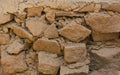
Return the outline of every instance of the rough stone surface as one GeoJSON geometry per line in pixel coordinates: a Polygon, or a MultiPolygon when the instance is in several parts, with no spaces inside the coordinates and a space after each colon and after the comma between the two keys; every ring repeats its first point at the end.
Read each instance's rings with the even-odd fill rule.
{"type": "Polygon", "coordinates": [[[60,59],[62,58],[58,58],[56,54],[47,53],[47,52],[40,51],[38,55],[39,65],[38,63],[38,68],[39,72],[43,72],[41,73],[46,74],[56,75],[59,69],[60,65],[62,61],[60,59]]]}
{"type": "Polygon", "coordinates": [[[1,63],[2,67],[3,75],[9,75],[14,74],[18,72],[22,72],[26,70],[27,68],[27,66],[25,62],[25,54],[24,56],[25,53],[24,52],[19,54],[20,55],[12,56],[14,55],[9,55],[4,51],[2,51],[1,56],[1,63]]]}
{"type": "Polygon", "coordinates": [[[47,38],[55,38],[59,37],[57,27],[56,29],[56,25],[52,24],[54,25],[50,25],[44,32],[44,36],[47,38]]]}
{"type": "Polygon", "coordinates": [[[46,24],[42,22],[41,21],[39,18],[33,18],[31,19],[26,21],[26,26],[30,31],[33,35],[34,36],[41,36],[39,35],[43,34],[44,30],[47,28],[47,24],[46,24]]]}
{"type": "Polygon", "coordinates": [[[24,50],[25,45],[23,44],[23,40],[22,42],[19,38],[18,40],[14,40],[11,44],[10,43],[6,49],[6,51],[10,54],[17,54],[24,50]]]}
{"type": "Polygon", "coordinates": [[[0,33],[0,44],[5,44],[9,43],[9,41],[10,39],[8,34],[6,34],[0,33]]]}
{"type": "Polygon", "coordinates": [[[84,40],[86,37],[90,35],[91,31],[83,26],[81,25],[79,25],[75,23],[71,23],[71,25],[68,25],[64,27],[64,28],[59,31],[59,34],[64,37],[72,41],[77,42],[84,40]]]}
{"type": "Polygon", "coordinates": [[[91,75],[107,75],[105,74],[112,75],[119,75],[120,73],[120,71],[114,70],[97,70],[99,71],[95,71],[90,74],[91,75]]]}
{"type": "Polygon", "coordinates": [[[111,48],[113,47],[110,48],[102,48],[98,50],[92,50],[93,59],[94,58],[96,59],[93,61],[97,63],[95,64],[100,63],[96,66],[98,66],[98,68],[111,69],[120,69],[120,65],[119,67],[120,63],[118,63],[120,60],[119,61],[120,57],[119,54],[120,56],[120,48],[118,47],[113,48],[115,47],[111,48]]]}
{"type": "Polygon", "coordinates": [[[116,39],[120,38],[119,37],[119,33],[102,33],[94,31],[93,30],[92,35],[94,41],[106,41],[116,39]]]}
{"type": "Polygon", "coordinates": [[[16,35],[21,37],[22,38],[26,38],[30,40],[33,40],[33,37],[28,31],[21,27],[16,25],[17,24],[12,24],[8,27],[10,27],[16,35]]]}
{"type": "Polygon", "coordinates": [[[87,75],[89,70],[89,69],[88,65],[83,66],[78,68],[71,69],[65,66],[61,66],[60,71],[60,75],[87,75]]]}
{"type": "Polygon", "coordinates": [[[8,22],[12,20],[13,19],[12,15],[8,14],[0,14],[0,19],[1,17],[0,21],[0,25],[8,22]]]}
{"type": "Polygon", "coordinates": [[[43,12],[43,7],[30,7],[26,9],[27,12],[27,16],[41,16],[42,10],[43,12]]]}
{"type": "Polygon", "coordinates": [[[102,5],[102,9],[107,10],[116,11],[114,12],[119,12],[120,14],[120,10],[119,6],[120,8],[120,3],[119,2],[117,3],[113,3],[107,4],[109,3],[103,3],[102,5]]]}
{"type": "Polygon", "coordinates": [[[87,56],[86,51],[86,45],[83,43],[79,43],[75,44],[74,43],[70,44],[67,44],[64,48],[64,60],[68,63],[74,63],[79,61],[82,62],[86,60],[86,54],[87,56]]]}
{"type": "Polygon", "coordinates": [[[86,18],[86,22],[93,30],[103,33],[109,33],[116,32],[120,32],[120,27],[119,26],[120,22],[119,19],[120,21],[120,16],[113,14],[115,15],[111,15],[102,13],[93,13],[89,14],[86,18]]]}
{"type": "Polygon", "coordinates": [[[61,51],[60,46],[58,42],[54,40],[43,39],[39,39],[35,41],[33,45],[33,49],[37,51],[44,50],[45,51],[54,53],[61,54],[61,51]]]}

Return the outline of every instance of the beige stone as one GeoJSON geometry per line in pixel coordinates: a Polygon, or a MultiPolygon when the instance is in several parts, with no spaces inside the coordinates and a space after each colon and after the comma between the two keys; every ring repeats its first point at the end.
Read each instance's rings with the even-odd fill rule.
{"type": "Polygon", "coordinates": [[[14,40],[11,44],[10,43],[6,49],[6,51],[10,54],[17,54],[24,50],[25,45],[24,45],[22,40],[18,39],[14,40]]]}
{"type": "Polygon", "coordinates": [[[27,16],[41,16],[42,10],[43,12],[43,7],[39,7],[41,6],[37,7],[31,7],[27,8],[27,16]]]}
{"type": "Polygon", "coordinates": [[[38,71],[43,73],[44,74],[56,75],[59,69],[61,62],[62,64],[62,59],[57,57],[57,55],[55,54],[45,52],[41,51],[40,51],[38,55],[38,61],[39,59],[38,67],[38,71]]]}
{"type": "Polygon", "coordinates": [[[95,31],[97,31],[103,33],[109,33],[116,32],[120,32],[120,27],[119,24],[120,26],[120,22],[119,19],[120,21],[120,16],[114,14],[114,15],[105,14],[103,13],[92,13],[88,15],[85,19],[87,24],[95,31]]]}
{"type": "Polygon", "coordinates": [[[108,46],[110,47],[105,47],[98,50],[92,50],[91,53],[92,53],[91,56],[93,60],[94,58],[94,62],[97,62],[93,64],[96,65],[97,69],[103,68],[106,69],[119,69],[120,68],[119,64],[120,66],[119,60],[120,62],[120,55],[119,57],[120,52],[120,48],[118,47],[112,47],[108,46]]]}
{"type": "Polygon", "coordinates": [[[120,75],[120,71],[114,70],[96,70],[98,71],[94,71],[89,75],[120,75]]]}
{"type": "Polygon", "coordinates": [[[2,67],[3,75],[12,75],[18,72],[22,72],[26,70],[27,68],[27,66],[25,62],[25,53],[23,52],[18,55],[14,56],[15,55],[10,55],[5,52],[5,50],[2,50],[1,57],[1,63],[2,67]]]}
{"type": "Polygon", "coordinates": [[[79,61],[80,62],[84,62],[85,61],[87,57],[85,56],[87,55],[86,50],[86,45],[83,43],[71,43],[73,44],[69,44],[65,45],[64,50],[64,60],[68,63],[74,63],[79,61]]]}
{"type": "Polygon", "coordinates": [[[44,32],[44,36],[47,38],[56,38],[60,35],[58,35],[58,31],[55,24],[53,24],[49,26],[44,32]]]}
{"type": "Polygon", "coordinates": [[[49,52],[60,54],[61,54],[61,51],[59,43],[57,41],[53,40],[43,39],[44,38],[40,39],[39,39],[35,41],[33,45],[33,49],[37,51],[43,50],[49,52]]]}
{"type": "Polygon", "coordinates": [[[22,38],[27,38],[25,39],[33,40],[33,37],[28,31],[21,27],[16,25],[15,23],[11,24],[7,27],[11,28],[16,35],[22,38]]]}
{"type": "Polygon", "coordinates": [[[92,33],[92,37],[94,41],[106,41],[116,39],[120,38],[119,37],[119,33],[102,33],[94,31],[92,33]]]}
{"type": "Polygon", "coordinates": [[[0,44],[5,44],[9,43],[10,39],[9,35],[8,34],[0,33],[0,44]]]}
{"type": "Polygon", "coordinates": [[[61,66],[60,71],[60,75],[88,75],[89,70],[89,66],[88,65],[84,65],[84,66],[77,68],[71,69],[66,66],[61,66]]]}
{"type": "Polygon", "coordinates": [[[47,25],[47,24],[40,21],[39,18],[32,18],[26,21],[26,26],[33,35],[34,36],[40,36],[42,33],[43,35],[43,33],[48,26],[47,25]]]}
{"type": "Polygon", "coordinates": [[[81,25],[79,25],[75,23],[71,23],[71,24],[66,26],[59,31],[59,34],[64,37],[72,41],[77,42],[84,40],[84,39],[90,35],[91,31],[88,29],[81,25]]]}
{"type": "Polygon", "coordinates": [[[14,15],[14,19],[16,23],[20,23],[24,22],[26,17],[26,13],[24,12],[17,12],[13,13],[14,15]]]}
{"type": "Polygon", "coordinates": [[[0,24],[3,24],[8,22],[12,20],[13,18],[14,17],[10,14],[0,14],[0,19],[1,17],[0,22],[0,24]]]}
{"type": "Polygon", "coordinates": [[[102,9],[107,10],[116,11],[114,12],[119,12],[120,14],[120,2],[115,2],[117,3],[103,3],[102,5],[102,9]]]}
{"type": "Polygon", "coordinates": [[[55,12],[53,11],[46,13],[46,17],[49,22],[49,23],[53,23],[55,20],[55,12]]]}

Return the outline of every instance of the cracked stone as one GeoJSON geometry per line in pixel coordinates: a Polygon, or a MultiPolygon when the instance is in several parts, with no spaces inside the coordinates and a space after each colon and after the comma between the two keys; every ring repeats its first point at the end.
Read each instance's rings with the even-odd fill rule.
{"type": "Polygon", "coordinates": [[[86,56],[87,54],[86,49],[86,45],[83,43],[73,43],[65,45],[64,50],[64,60],[68,63],[74,63],[79,61],[80,62],[84,62],[85,61],[87,57],[86,56]]]}
{"type": "Polygon", "coordinates": [[[71,24],[66,26],[59,31],[59,34],[64,37],[74,42],[78,42],[83,40],[90,35],[91,31],[83,26],[81,25],[79,25],[75,23],[71,23],[71,24]]]}
{"type": "Polygon", "coordinates": [[[61,54],[61,49],[59,43],[55,40],[50,40],[42,38],[43,39],[39,39],[35,41],[33,45],[33,49],[37,51],[43,50],[49,52],[60,54],[61,54]]]}
{"type": "Polygon", "coordinates": [[[56,54],[54,54],[45,52],[41,51],[40,51],[38,55],[38,61],[39,59],[38,67],[38,71],[44,74],[56,75],[62,62],[62,60],[59,56],[58,58],[56,54]]]}
{"type": "Polygon", "coordinates": [[[26,21],[26,26],[30,31],[33,35],[34,36],[38,36],[42,35],[45,30],[48,26],[46,23],[40,22],[42,21],[37,18],[32,18],[26,21]]]}
{"type": "Polygon", "coordinates": [[[44,36],[47,38],[56,38],[60,35],[58,35],[58,31],[55,24],[53,24],[49,26],[44,32],[44,36]]]}

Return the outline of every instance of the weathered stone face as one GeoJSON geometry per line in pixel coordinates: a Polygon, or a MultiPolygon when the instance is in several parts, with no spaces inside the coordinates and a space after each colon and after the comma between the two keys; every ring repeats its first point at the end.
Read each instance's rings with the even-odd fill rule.
{"type": "Polygon", "coordinates": [[[60,46],[58,42],[54,40],[42,39],[38,39],[38,40],[34,42],[33,47],[33,49],[37,51],[41,51],[41,50],[54,53],[61,54],[61,51],[60,46]]]}
{"type": "Polygon", "coordinates": [[[59,69],[60,65],[62,61],[60,58],[58,58],[56,54],[53,54],[42,51],[40,51],[38,55],[39,65],[38,63],[38,68],[39,72],[42,72],[44,74],[49,74],[56,75],[59,69]]]}
{"type": "Polygon", "coordinates": [[[27,66],[25,62],[25,53],[24,52],[19,54],[19,55],[16,56],[7,54],[4,49],[1,54],[1,63],[2,67],[3,75],[7,75],[14,74],[18,72],[22,72],[26,70],[27,68],[27,66]]]}
{"type": "Polygon", "coordinates": [[[120,27],[119,24],[120,26],[120,22],[119,19],[120,21],[120,16],[113,14],[115,15],[110,15],[102,13],[93,13],[89,14],[86,18],[86,23],[95,31],[97,31],[103,33],[109,33],[116,32],[120,32],[120,27]]]}
{"type": "Polygon", "coordinates": [[[34,36],[38,36],[42,35],[46,28],[48,27],[47,24],[43,23],[39,18],[31,18],[31,19],[26,21],[26,26],[30,31],[33,35],[34,36]]]}
{"type": "Polygon", "coordinates": [[[74,63],[79,61],[82,62],[86,60],[86,54],[87,56],[86,51],[86,45],[81,43],[74,44],[73,42],[73,44],[69,44],[64,47],[64,60],[68,63],[74,63]]]}
{"type": "Polygon", "coordinates": [[[120,33],[120,0],[0,0],[0,61],[0,75],[120,75],[120,33]]]}
{"type": "Polygon", "coordinates": [[[12,20],[13,18],[13,16],[9,14],[0,14],[0,19],[1,17],[0,21],[0,25],[8,22],[12,20]]]}
{"type": "Polygon", "coordinates": [[[9,40],[9,35],[7,34],[0,33],[0,44],[5,44],[9,43],[10,39],[9,40]]]}
{"type": "Polygon", "coordinates": [[[83,26],[81,25],[75,24],[77,23],[73,23],[70,25],[66,26],[62,29],[59,31],[59,34],[64,37],[72,41],[77,42],[84,40],[84,39],[90,35],[91,31],[83,26]]]}

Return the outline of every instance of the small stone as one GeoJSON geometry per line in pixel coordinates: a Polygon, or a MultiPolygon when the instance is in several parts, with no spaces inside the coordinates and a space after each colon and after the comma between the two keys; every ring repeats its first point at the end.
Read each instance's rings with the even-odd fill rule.
{"type": "Polygon", "coordinates": [[[48,12],[47,14],[46,12],[46,17],[49,22],[49,23],[53,23],[55,20],[55,12],[48,12]]]}
{"type": "Polygon", "coordinates": [[[1,60],[2,70],[4,75],[11,75],[16,74],[16,73],[25,71],[27,68],[27,66],[25,62],[25,52],[23,52],[18,55],[10,55],[5,52],[5,50],[2,50],[1,55],[1,60]]]}
{"type": "Polygon", "coordinates": [[[24,12],[20,13],[22,12],[17,12],[12,14],[14,14],[14,19],[16,23],[20,23],[24,22],[24,21],[26,17],[26,13],[24,12]]]}
{"type": "Polygon", "coordinates": [[[80,62],[84,62],[85,61],[87,57],[86,56],[87,54],[86,49],[86,45],[83,43],[71,43],[73,44],[69,44],[65,45],[64,50],[64,60],[68,63],[74,63],[79,61],[80,62]]]}
{"type": "Polygon", "coordinates": [[[84,66],[77,68],[71,69],[66,66],[61,66],[60,71],[60,75],[88,75],[89,70],[89,66],[88,65],[84,65],[84,66]]]}
{"type": "Polygon", "coordinates": [[[42,10],[43,12],[43,7],[39,6],[40,7],[31,7],[27,8],[27,16],[31,17],[32,16],[41,16],[42,10]]]}
{"type": "Polygon", "coordinates": [[[44,32],[44,36],[47,38],[56,38],[60,35],[58,35],[58,31],[55,24],[53,24],[49,26],[44,32]]]}
{"type": "Polygon", "coordinates": [[[120,23],[120,16],[116,15],[117,14],[112,15],[101,13],[91,13],[91,14],[85,17],[86,23],[95,31],[103,33],[107,33],[120,32],[120,25],[119,27],[120,23]]]}
{"type": "Polygon", "coordinates": [[[45,52],[41,51],[40,51],[38,55],[39,64],[38,65],[38,71],[44,74],[56,75],[62,62],[62,59],[57,57],[57,55],[55,54],[45,52]]]}
{"type": "Polygon", "coordinates": [[[79,25],[75,23],[71,23],[71,24],[66,26],[59,31],[59,34],[64,37],[74,42],[78,42],[83,40],[90,35],[91,31],[83,26],[81,25],[79,25]]]}
{"type": "Polygon", "coordinates": [[[32,41],[33,39],[33,37],[28,31],[21,27],[16,25],[15,23],[12,24],[7,27],[11,28],[16,35],[22,38],[24,38],[28,39],[32,41]]]}
{"type": "Polygon", "coordinates": [[[8,34],[0,33],[0,44],[7,44],[10,40],[10,38],[8,34]]]}
{"type": "Polygon", "coordinates": [[[34,50],[38,51],[42,50],[53,53],[61,54],[61,49],[59,43],[57,41],[53,40],[43,39],[44,38],[40,39],[39,39],[34,42],[33,47],[34,50]]]}
{"type": "Polygon", "coordinates": [[[106,41],[116,39],[120,38],[119,37],[119,33],[102,33],[94,31],[93,30],[92,35],[94,41],[106,41]]]}
{"type": "Polygon", "coordinates": [[[10,43],[6,49],[6,51],[10,54],[17,54],[24,50],[25,45],[24,45],[22,40],[18,39],[16,40],[14,40],[11,44],[10,43]]]}
{"type": "Polygon", "coordinates": [[[39,18],[32,18],[26,21],[26,26],[30,31],[33,35],[34,36],[38,36],[42,35],[45,30],[48,26],[47,24],[42,22],[42,21],[39,20],[39,18]]]}
{"type": "Polygon", "coordinates": [[[0,21],[0,24],[4,24],[12,20],[13,18],[14,17],[10,14],[0,14],[0,19],[1,17],[0,21]]]}

